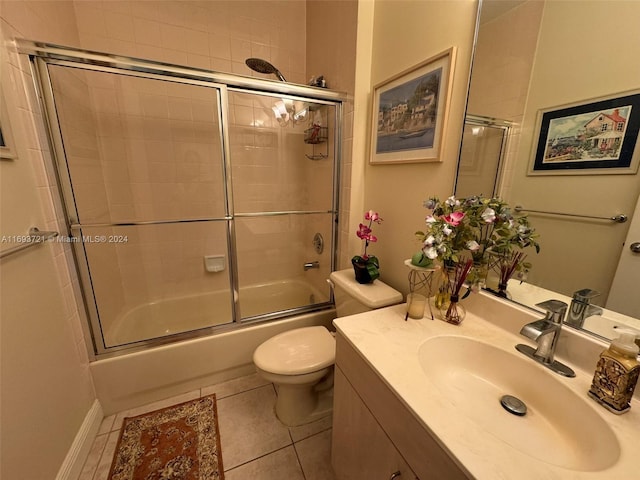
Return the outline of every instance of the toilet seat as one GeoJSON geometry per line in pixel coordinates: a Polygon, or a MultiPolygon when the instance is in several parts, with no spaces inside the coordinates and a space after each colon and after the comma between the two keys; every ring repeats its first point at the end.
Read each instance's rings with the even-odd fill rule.
{"type": "Polygon", "coordinates": [[[324,369],[334,364],[335,360],[335,339],[324,326],[314,326],[296,329],[281,333],[269,339],[263,343],[255,350],[253,358],[256,367],[264,371],[281,375],[301,375],[324,369]]]}

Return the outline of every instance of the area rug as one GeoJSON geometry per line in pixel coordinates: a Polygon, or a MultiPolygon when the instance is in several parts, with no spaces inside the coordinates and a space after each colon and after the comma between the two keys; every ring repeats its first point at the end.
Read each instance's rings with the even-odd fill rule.
{"type": "Polygon", "coordinates": [[[224,480],[215,394],[134,417],[125,417],[108,479],[113,480],[224,480]]]}

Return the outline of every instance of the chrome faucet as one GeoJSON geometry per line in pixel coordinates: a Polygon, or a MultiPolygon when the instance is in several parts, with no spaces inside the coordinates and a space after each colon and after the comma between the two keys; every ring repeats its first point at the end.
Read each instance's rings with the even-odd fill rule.
{"type": "Polygon", "coordinates": [[[306,271],[310,269],[319,269],[320,267],[319,263],[318,261],[314,261],[312,262],[308,262],[303,265],[304,271],[306,271]]]}
{"type": "Polygon", "coordinates": [[[537,342],[537,350],[527,345],[521,344],[516,345],[517,350],[555,372],[564,376],[571,377],[575,377],[575,372],[569,367],[554,359],[555,351],[562,327],[562,322],[568,307],[566,303],[558,300],[549,300],[535,305],[547,311],[544,318],[525,325],[521,329],[520,334],[537,342]]]}
{"type": "Polygon", "coordinates": [[[575,327],[583,327],[585,319],[590,316],[597,315],[602,315],[603,309],[590,303],[590,300],[600,295],[601,293],[587,288],[577,291],[573,294],[573,298],[571,302],[565,323],[575,327]]]}

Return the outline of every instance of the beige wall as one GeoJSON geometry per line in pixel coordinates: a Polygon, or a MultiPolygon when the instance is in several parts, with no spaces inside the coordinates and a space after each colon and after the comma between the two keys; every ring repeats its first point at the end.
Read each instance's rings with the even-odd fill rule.
{"type": "MultiPolygon", "coordinates": [[[[640,58],[637,54],[637,20],[640,16],[640,2],[587,2],[577,5],[573,2],[552,1],[546,3],[542,19],[540,38],[533,68],[526,110],[522,127],[521,144],[514,169],[513,189],[509,201],[537,210],[572,212],[602,216],[633,212],[640,188],[637,175],[526,176],[531,156],[531,144],[538,141],[534,130],[538,110],[587,100],[637,88],[640,75],[640,58]],[[604,42],[589,42],[588,47],[574,44],[569,40],[594,31],[603,32],[616,32],[615,48],[604,42]],[[606,59],[606,68],[602,68],[594,59],[606,59]]],[[[565,220],[555,217],[531,217],[540,235],[541,253],[533,258],[534,267],[529,278],[531,282],[568,295],[579,289],[592,288],[604,294],[596,300],[600,305],[605,302],[628,226],[596,221],[565,220]]]]}
{"type": "MultiPolygon", "coordinates": [[[[378,211],[384,220],[383,224],[375,228],[374,232],[379,238],[378,242],[370,247],[369,252],[378,256],[381,262],[381,279],[403,292],[408,292],[407,269],[402,262],[420,248],[413,233],[423,228],[426,211],[423,207],[423,201],[434,195],[445,198],[452,194],[461,135],[462,121],[465,106],[471,49],[474,31],[476,8],[476,1],[428,1],[424,2],[383,0],[375,2],[372,42],[371,81],[368,85],[357,84],[357,88],[367,89],[453,46],[457,47],[457,60],[454,68],[451,100],[449,108],[449,123],[443,134],[441,163],[428,163],[397,165],[368,165],[367,151],[354,152],[354,163],[364,164],[364,176],[359,178],[354,174],[352,185],[365,184],[363,212],[352,212],[352,234],[351,255],[359,254],[362,247],[355,236],[355,232],[365,210],[372,209],[378,211]]],[[[355,104],[355,124],[371,125],[369,98],[366,103],[355,104]]]]}
{"type": "MultiPolygon", "coordinates": [[[[0,272],[1,323],[0,352],[2,397],[0,414],[1,458],[0,476],[7,479],[26,480],[49,480],[55,477],[76,434],[95,398],[79,316],[74,299],[77,284],[69,272],[69,249],[54,243],[34,248],[3,259],[0,272]]],[[[0,162],[0,234],[5,235],[23,235],[34,225],[42,229],[61,230],[52,200],[56,195],[54,178],[45,168],[45,159],[49,154],[43,141],[44,135],[35,99],[27,88],[31,83],[28,66],[4,43],[15,36],[45,36],[54,43],[78,43],[73,6],[70,2],[4,2],[0,2],[0,13],[3,44],[1,48],[1,82],[15,142],[16,161],[0,162]]],[[[9,248],[11,244],[2,244],[0,248],[9,248]]]]}

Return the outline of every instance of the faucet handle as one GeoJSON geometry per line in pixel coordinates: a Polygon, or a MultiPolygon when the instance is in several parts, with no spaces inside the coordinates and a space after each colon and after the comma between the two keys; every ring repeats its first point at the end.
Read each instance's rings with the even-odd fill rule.
{"type": "Polygon", "coordinates": [[[590,300],[600,295],[601,293],[597,291],[589,289],[590,288],[586,288],[576,291],[573,295],[573,299],[582,302],[589,303],[589,299],[590,300]]]}
{"type": "Polygon", "coordinates": [[[566,303],[559,300],[552,299],[539,303],[535,305],[545,310],[546,314],[545,319],[552,321],[554,323],[561,323],[566,313],[568,306],[566,303]]]}

